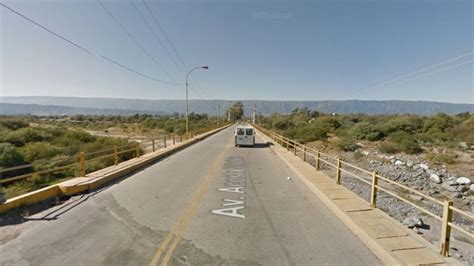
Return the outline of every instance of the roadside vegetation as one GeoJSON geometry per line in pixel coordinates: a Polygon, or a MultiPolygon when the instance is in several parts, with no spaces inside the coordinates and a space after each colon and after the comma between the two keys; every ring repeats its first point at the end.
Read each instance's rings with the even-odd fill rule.
{"type": "MultiPolygon", "coordinates": [[[[379,152],[391,154],[399,153],[414,154],[422,153],[426,147],[443,147],[447,148],[466,147],[474,142],[474,115],[467,113],[463,113],[455,115],[439,114],[429,116],[407,115],[381,115],[347,114],[341,115],[320,113],[306,108],[292,110],[292,114],[284,115],[275,114],[262,118],[263,126],[276,131],[284,136],[295,139],[300,142],[306,143],[316,141],[320,141],[333,148],[344,151],[355,151],[360,148],[360,142],[369,142],[376,146],[379,152]]],[[[448,156],[431,155],[433,160],[452,162],[452,158],[448,156]]]]}
{"type": "MultiPolygon", "coordinates": [[[[0,180],[16,176],[54,168],[77,162],[80,152],[89,153],[105,150],[111,150],[116,145],[120,147],[133,147],[137,144],[132,136],[139,134],[146,138],[163,134],[185,134],[185,119],[178,115],[168,116],[137,115],[131,116],[116,116],[76,115],[74,116],[0,116],[0,170],[12,167],[31,164],[31,166],[11,171],[0,173],[0,180]],[[106,136],[90,134],[94,131],[102,132],[106,136]],[[110,131],[114,131],[112,135],[106,135],[110,131]]],[[[6,199],[8,198],[41,188],[64,180],[79,175],[79,167],[74,167],[51,173],[36,174],[26,179],[4,184],[0,189],[6,199]]],[[[216,119],[210,120],[207,114],[202,115],[190,113],[190,131],[194,134],[201,133],[217,126],[216,119]]],[[[109,157],[87,163],[87,173],[109,166],[113,164],[113,158],[109,157]]],[[[120,154],[120,161],[127,160],[135,156],[134,152],[120,154]]]]}

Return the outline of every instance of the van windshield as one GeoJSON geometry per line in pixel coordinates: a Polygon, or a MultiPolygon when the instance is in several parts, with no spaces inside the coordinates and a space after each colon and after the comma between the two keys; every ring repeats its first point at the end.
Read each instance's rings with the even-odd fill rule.
{"type": "Polygon", "coordinates": [[[253,135],[253,129],[249,128],[251,129],[246,129],[246,135],[249,135],[247,136],[252,135],[253,135]]]}
{"type": "Polygon", "coordinates": [[[238,128],[237,131],[237,135],[244,135],[244,129],[242,128],[238,128]]]}

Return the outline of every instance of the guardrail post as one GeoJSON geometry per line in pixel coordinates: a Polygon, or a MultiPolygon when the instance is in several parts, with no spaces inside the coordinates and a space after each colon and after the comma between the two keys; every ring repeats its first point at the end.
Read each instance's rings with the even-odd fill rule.
{"type": "Polygon", "coordinates": [[[156,151],[155,146],[155,141],[156,140],[152,139],[152,151],[155,152],[156,151]]]}
{"type": "Polygon", "coordinates": [[[449,224],[452,220],[452,209],[449,207],[453,206],[453,201],[449,200],[444,202],[443,211],[442,223],[441,234],[441,241],[440,254],[445,257],[449,256],[450,237],[451,233],[451,227],[449,224]]]}
{"type": "Polygon", "coordinates": [[[173,144],[174,146],[176,142],[175,138],[175,136],[174,132],[172,136],[173,144]]]}
{"type": "Polygon", "coordinates": [[[320,153],[321,152],[317,151],[316,162],[316,170],[319,171],[320,169],[320,153]]]}
{"type": "Polygon", "coordinates": [[[140,145],[141,144],[137,143],[136,148],[136,158],[139,158],[140,156],[140,145]]]}
{"type": "Polygon", "coordinates": [[[373,208],[376,208],[377,206],[376,202],[377,194],[377,189],[378,181],[377,172],[374,171],[372,174],[371,194],[370,206],[373,208]]]}
{"type": "Polygon", "coordinates": [[[118,153],[118,147],[116,144],[114,147],[114,165],[117,165],[118,163],[119,158],[118,153]]]}
{"type": "Polygon", "coordinates": [[[297,150],[296,143],[297,142],[293,141],[294,154],[296,157],[297,154],[297,150]]]}
{"type": "Polygon", "coordinates": [[[86,175],[85,162],[85,154],[84,152],[80,152],[80,176],[83,177],[86,175]]]}
{"type": "Polygon", "coordinates": [[[289,141],[288,140],[286,141],[287,151],[289,151],[289,141]]]}
{"type": "Polygon", "coordinates": [[[182,142],[183,141],[183,137],[181,133],[179,136],[179,142],[182,142]]]}
{"type": "Polygon", "coordinates": [[[336,178],[336,184],[340,184],[341,172],[341,162],[340,158],[337,159],[336,178]]]}
{"type": "Polygon", "coordinates": [[[307,146],[303,145],[303,161],[306,162],[306,147],[307,146]]]}
{"type": "Polygon", "coordinates": [[[167,147],[166,135],[163,136],[164,148],[168,148],[167,147]]]}

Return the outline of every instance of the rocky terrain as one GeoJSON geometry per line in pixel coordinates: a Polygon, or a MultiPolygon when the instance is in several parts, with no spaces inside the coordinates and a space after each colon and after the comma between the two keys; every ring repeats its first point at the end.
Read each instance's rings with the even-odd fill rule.
{"type": "MultiPolygon", "coordinates": [[[[357,157],[351,152],[344,153],[342,157],[340,152],[324,151],[332,155],[339,156],[345,161],[367,170],[377,172],[384,177],[419,191],[424,194],[443,201],[448,199],[453,200],[454,206],[474,214],[474,176],[468,176],[474,174],[474,166],[470,160],[456,165],[444,165],[427,161],[423,155],[387,155],[365,148],[357,151],[357,157]]],[[[436,246],[439,246],[441,222],[423,213],[416,208],[384,193],[379,193],[377,200],[377,206],[408,227],[414,230],[436,246]]],[[[452,230],[452,237],[450,254],[469,265],[474,265],[474,239],[456,230],[452,230]]],[[[379,181],[379,185],[389,188],[400,196],[442,217],[442,206],[422,196],[411,193],[404,189],[379,181]]],[[[370,186],[348,175],[342,174],[342,183],[363,198],[369,201],[370,195],[370,186]]],[[[474,221],[460,215],[454,215],[453,219],[455,223],[474,233],[474,221]]],[[[322,164],[322,169],[332,176],[336,175],[333,167],[322,164]]],[[[351,171],[371,181],[370,176],[352,168],[351,171]]]]}

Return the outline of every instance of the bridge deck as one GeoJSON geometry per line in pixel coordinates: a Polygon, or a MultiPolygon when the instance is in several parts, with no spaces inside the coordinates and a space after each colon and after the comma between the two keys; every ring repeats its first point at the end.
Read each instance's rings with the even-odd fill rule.
{"type": "MultiPolygon", "coordinates": [[[[457,262],[451,259],[447,259],[437,254],[435,250],[431,244],[380,210],[371,208],[367,202],[345,187],[341,185],[337,185],[334,179],[330,177],[321,171],[316,171],[314,167],[304,161],[292,152],[277,144],[271,147],[290,167],[331,210],[362,239],[363,242],[371,248],[384,263],[390,264],[397,263],[410,265],[447,264],[456,264],[457,262]]],[[[260,134],[265,140],[270,142],[273,140],[262,134],[260,134]]]]}

